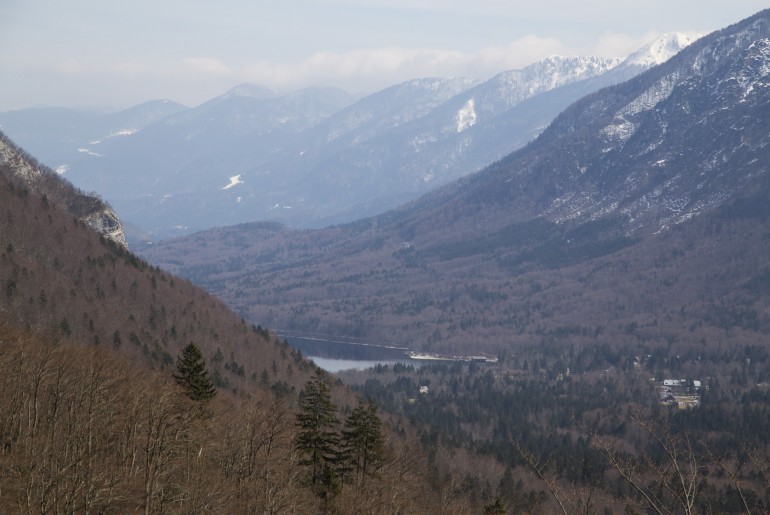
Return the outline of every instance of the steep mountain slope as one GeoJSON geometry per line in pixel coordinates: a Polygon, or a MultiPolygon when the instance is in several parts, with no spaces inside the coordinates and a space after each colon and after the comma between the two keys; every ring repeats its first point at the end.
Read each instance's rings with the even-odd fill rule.
{"type": "MultiPolygon", "coordinates": [[[[304,146],[319,140],[318,147],[332,145],[337,149],[342,148],[368,140],[424,116],[454,96],[474,85],[475,81],[465,78],[446,79],[440,78],[426,78],[407,81],[366,97],[329,117],[308,133],[308,137],[301,138],[304,146]]],[[[314,148],[317,153],[322,148],[314,148]]]]}
{"type": "MultiPolygon", "coordinates": [[[[248,392],[258,387],[257,376],[268,370],[268,385],[281,382],[286,388],[301,386],[310,373],[310,366],[266,332],[245,322],[222,303],[191,284],[148,265],[106,234],[95,231],[92,217],[109,209],[101,201],[78,192],[53,172],[42,170],[5,138],[1,141],[4,159],[0,163],[0,204],[3,208],[0,220],[0,323],[22,328],[46,340],[69,340],[88,346],[102,346],[117,349],[151,366],[163,369],[173,365],[183,346],[193,341],[202,349],[219,386],[248,392]]],[[[114,217],[112,229],[121,227],[114,217]]]]}
{"type": "Polygon", "coordinates": [[[356,223],[320,231],[291,232],[273,225],[246,225],[194,235],[144,251],[150,260],[204,285],[246,315],[266,321],[271,327],[398,341],[417,348],[452,351],[496,350],[520,343],[554,340],[572,343],[634,339],[640,342],[719,341],[728,330],[731,340],[753,342],[770,332],[766,276],[770,266],[767,199],[770,194],[769,80],[770,10],[699,40],[667,62],[624,83],[587,96],[562,113],[535,142],[472,177],[462,179],[393,212],[356,223]]]}
{"type": "MultiPolygon", "coordinates": [[[[724,202],[765,171],[767,149],[767,79],[766,62],[767,16],[762,15],[696,42],[673,59],[621,85],[590,95],[563,112],[534,144],[493,167],[482,178],[465,187],[446,190],[446,201],[463,205],[465,216],[478,209],[482,217],[489,217],[491,208],[510,212],[511,203],[521,215],[541,215],[556,222],[595,220],[609,215],[622,217],[625,229],[655,231],[684,220],[724,202]]],[[[457,215],[450,205],[443,208],[457,215]]]]}
{"type": "Polygon", "coordinates": [[[115,146],[99,148],[105,158],[73,165],[71,176],[77,183],[84,182],[114,199],[126,218],[145,228],[198,227],[237,222],[259,218],[282,218],[294,208],[302,208],[295,201],[296,183],[315,150],[298,145],[299,135],[309,131],[321,135],[318,147],[349,144],[349,139],[366,138],[420,115],[469,85],[467,80],[437,80],[416,81],[395,87],[363,100],[350,109],[344,109],[352,100],[338,90],[314,88],[283,96],[242,94],[255,91],[242,87],[197,108],[169,118],[137,134],[129,140],[111,142],[115,146]],[[320,125],[320,121],[339,111],[333,123],[320,125]],[[104,165],[109,166],[109,173],[104,173],[104,165]]]}
{"type": "Polygon", "coordinates": [[[128,248],[122,224],[111,207],[98,198],[84,194],[56,176],[54,172],[41,165],[13,143],[0,131],[0,171],[10,183],[19,188],[32,191],[44,198],[46,202],[54,202],[79,220],[95,229],[104,236],[124,249],[128,248]]]}
{"type": "MultiPolygon", "coordinates": [[[[304,222],[304,226],[319,227],[376,214],[413,198],[439,185],[472,172],[519,147],[531,139],[537,132],[516,127],[503,137],[493,130],[491,137],[476,137],[493,119],[523,101],[559,87],[601,74],[615,66],[619,60],[575,57],[553,57],[519,70],[508,71],[480,84],[465,88],[428,111],[409,118],[375,133],[356,134],[343,145],[325,143],[332,133],[307,132],[300,141],[303,164],[298,163],[296,173],[300,178],[292,187],[285,203],[291,205],[315,206],[316,220],[304,222]],[[306,157],[304,151],[317,148],[316,154],[306,157]]],[[[540,121],[540,131],[561,108],[550,110],[551,118],[530,117],[515,122],[528,128],[536,120],[540,121]]],[[[279,156],[284,164],[297,159],[288,154],[279,156]]],[[[326,122],[336,127],[336,115],[326,122]]]]}

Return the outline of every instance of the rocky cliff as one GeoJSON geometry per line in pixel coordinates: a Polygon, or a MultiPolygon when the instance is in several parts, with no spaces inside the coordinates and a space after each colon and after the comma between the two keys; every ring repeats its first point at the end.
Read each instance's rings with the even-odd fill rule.
{"type": "Polygon", "coordinates": [[[42,195],[48,201],[62,206],[80,220],[87,224],[105,237],[124,249],[128,247],[122,224],[114,210],[105,202],[96,196],[83,193],[17,146],[0,131],[0,173],[4,174],[16,184],[42,195]]]}

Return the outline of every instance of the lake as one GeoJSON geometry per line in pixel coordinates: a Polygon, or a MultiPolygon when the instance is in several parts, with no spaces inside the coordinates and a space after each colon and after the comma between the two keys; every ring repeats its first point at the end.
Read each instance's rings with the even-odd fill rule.
{"type": "Polygon", "coordinates": [[[350,369],[363,370],[378,365],[387,365],[391,366],[397,363],[419,366],[423,365],[424,361],[410,359],[406,353],[406,349],[393,346],[367,344],[359,342],[335,340],[313,337],[281,336],[287,340],[292,347],[301,351],[303,355],[311,359],[321,368],[332,373],[350,369]]]}
{"type": "Polygon", "coordinates": [[[417,366],[422,364],[408,359],[391,361],[385,360],[352,360],[328,358],[313,356],[305,356],[312,360],[317,366],[331,373],[334,373],[346,370],[363,370],[374,367],[378,365],[386,365],[391,366],[397,363],[410,364],[417,366]]]}

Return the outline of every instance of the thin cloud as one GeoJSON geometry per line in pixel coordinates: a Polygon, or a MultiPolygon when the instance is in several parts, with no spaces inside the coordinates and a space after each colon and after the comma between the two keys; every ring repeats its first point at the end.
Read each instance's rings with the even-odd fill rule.
{"type": "MultiPolygon", "coordinates": [[[[395,46],[336,52],[317,52],[303,59],[285,62],[264,59],[246,64],[226,62],[217,58],[202,56],[182,58],[174,62],[136,61],[85,64],[77,59],[67,59],[55,64],[56,71],[66,77],[101,76],[104,81],[118,80],[131,85],[135,93],[154,87],[161,94],[192,105],[207,100],[240,82],[248,82],[284,91],[313,86],[335,86],[354,93],[371,93],[413,78],[436,77],[466,77],[485,80],[503,71],[521,68],[552,55],[599,55],[607,57],[622,57],[650,42],[660,34],[651,32],[637,38],[621,33],[609,32],[601,35],[585,48],[572,47],[558,38],[527,35],[502,45],[491,45],[472,52],[466,52],[437,48],[410,48],[395,46]],[[180,89],[180,84],[195,84],[195,88],[180,89]]],[[[159,94],[145,93],[151,97],[159,94]]]]}
{"type": "Polygon", "coordinates": [[[151,68],[148,64],[139,62],[122,62],[112,65],[110,68],[113,73],[119,76],[130,78],[144,76],[151,72],[151,68]]]}
{"type": "Polygon", "coordinates": [[[227,75],[231,74],[231,68],[218,59],[207,57],[192,57],[183,59],[182,63],[184,70],[205,75],[227,75]]]}
{"type": "Polygon", "coordinates": [[[599,39],[593,47],[587,49],[587,54],[605,57],[623,57],[637,50],[653,41],[662,34],[655,32],[648,32],[639,37],[633,37],[626,34],[615,32],[608,32],[601,35],[599,39]]]}
{"type": "Polygon", "coordinates": [[[475,57],[486,69],[492,69],[501,71],[520,68],[528,65],[536,61],[552,55],[561,55],[574,54],[567,45],[555,38],[546,38],[533,35],[529,35],[502,46],[490,46],[479,51],[475,57]]]}
{"type": "Polygon", "coordinates": [[[357,50],[346,52],[319,52],[303,60],[291,63],[281,63],[265,60],[258,61],[246,67],[243,72],[244,80],[276,88],[293,88],[320,84],[344,87],[354,87],[360,90],[374,90],[417,77],[448,76],[466,76],[483,79],[505,70],[520,68],[551,55],[569,53],[567,46],[557,39],[534,36],[525,36],[505,45],[487,47],[475,52],[466,52],[429,48],[420,49],[396,47],[357,50]]]}

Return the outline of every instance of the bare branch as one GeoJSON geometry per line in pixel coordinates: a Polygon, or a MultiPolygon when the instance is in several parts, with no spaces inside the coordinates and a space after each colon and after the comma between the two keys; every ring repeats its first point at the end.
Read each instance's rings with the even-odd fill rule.
{"type": "Polygon", "coordinates": [[[556,501],[564,515],[568,514],[567,509],[562,499],[562,494],[559,489],[554,478],[546,473],[546,466],[530,452],[517,443],[513,443],[517,451],[527,463],[533,472],[545,485],[556,501]]]}

